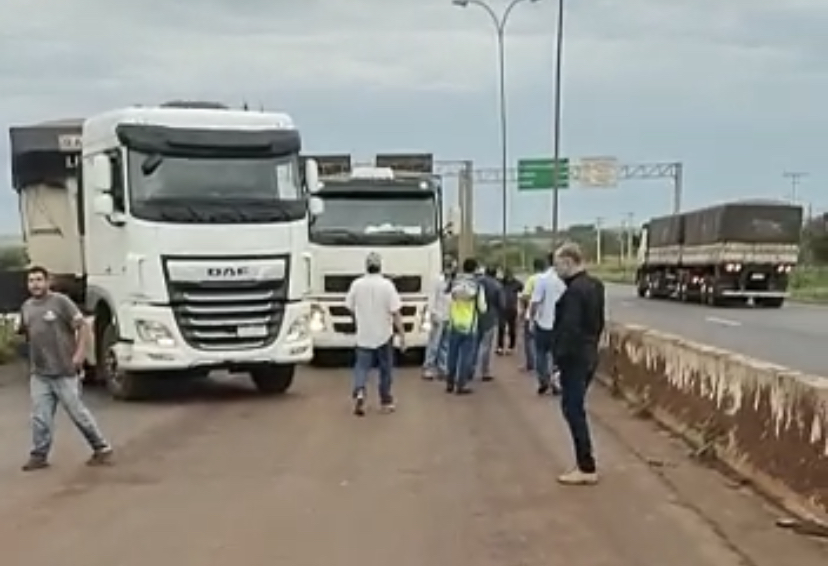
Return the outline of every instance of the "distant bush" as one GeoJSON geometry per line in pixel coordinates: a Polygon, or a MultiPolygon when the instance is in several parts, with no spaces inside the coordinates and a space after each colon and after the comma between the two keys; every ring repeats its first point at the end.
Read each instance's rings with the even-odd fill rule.
{"type": "Polygon", "coordinates": [[[22,342],[22,338],[16,333],[16,323],[8,318],[0,321],[0,364],[6,364],[18,358],[22,342]]]}
{"type": "Polygon", "coordinates": [[[24,268],[28,263],[28,257],[25,248],[22,246],[15,246],[9,247],[0,248],[0,270],[11,270],[24,268]]]}

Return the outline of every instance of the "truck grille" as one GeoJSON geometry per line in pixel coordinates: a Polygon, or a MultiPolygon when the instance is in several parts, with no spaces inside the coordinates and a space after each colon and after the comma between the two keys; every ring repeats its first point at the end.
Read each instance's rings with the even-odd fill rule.
{"type": "MultiPolygon", "coordinates": [[[[352,282],[361,275],[358,274],[354,275],[329,275],[324,277],[323,285],[325,293],[347,293],[352,282]]],[[[413,275],[405,275],[399,276],[389,275],[388,277],[392,279],[399,293],[420,293],[422,290],[422,277],[413,275]]]]}
{"type": "Polygon", "coordinates": [[[192,347],[203,350],[232,350],[261,348],[272,343],[279,336],[284,314],[284,298],[286,281],[268,281],[264,282],[241,282],[206,284],[169,282],[170,300],[174,315],[184,340],[192,347]]]}

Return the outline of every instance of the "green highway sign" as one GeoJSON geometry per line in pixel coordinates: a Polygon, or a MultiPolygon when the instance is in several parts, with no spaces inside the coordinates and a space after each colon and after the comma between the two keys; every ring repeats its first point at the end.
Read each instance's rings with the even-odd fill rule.
{"type": "Polygon", "coordinates": [[[517,171],[518,177],[518,190],[525,191],[560,189],[569,189],[570,173],[569,158],[560,158],[557,163],[551,158],[537,158],[535,159],[522,159],[518,161],[517,171]]]}

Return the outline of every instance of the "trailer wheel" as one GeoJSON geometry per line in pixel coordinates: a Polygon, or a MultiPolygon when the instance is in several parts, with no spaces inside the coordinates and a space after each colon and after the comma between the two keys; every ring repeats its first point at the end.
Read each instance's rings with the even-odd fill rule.
{"type": "Polygon", "coordinates": [[[647,287],[646,282],[642,279],[637,280],[636,289],[638,298],[643,298],[647,297],[647,287]]]}
{"type": "Polygon", "coordinates": [[[97,340],[99,347],[97,351],[98,360],[96,365],[101,379],[105,382],[107,389],[112,397],[117,400],[127,401],[143,399],[146,394],[146,388],[140,374],[124,371],[119,366],[115,350],[118,340],[118,331],[111,322],[106,324],[97,340]]]}

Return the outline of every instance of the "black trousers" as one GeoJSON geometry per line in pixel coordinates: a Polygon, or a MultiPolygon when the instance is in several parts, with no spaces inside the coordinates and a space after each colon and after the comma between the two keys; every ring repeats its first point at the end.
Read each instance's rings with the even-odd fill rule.
{"type": "Polygon", "coordinates": [[[578,469],[583,472],[592,473],[596,472],[596,463],[594,455],[589,423],[585,405],[587,393],[593,379],[597,364],[597,352],[595,356],[591,354],[573,359],[563,359],[557,360],[560,373],[561,396],[560,400],[562,411],[570,432],[578,469]]]}
{"type": "Polygon", "coordinates": [[[503,350],[507,338],[508,336],[508,348],[514,350],[516,343],[516,328],[518,315],[517,311],[505,311],[500,313],[498,322],[497,341],[497,349],[503,350]]]}

